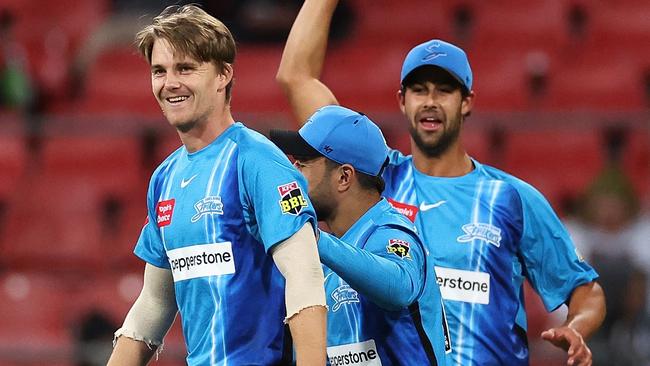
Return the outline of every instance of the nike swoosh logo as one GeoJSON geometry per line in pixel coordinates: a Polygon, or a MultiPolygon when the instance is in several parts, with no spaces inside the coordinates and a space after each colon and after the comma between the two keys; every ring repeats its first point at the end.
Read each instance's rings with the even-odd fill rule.
{"type": "Polygon", "coordinates": [[[184,179],[183,178],[181,182],[180,185],[181,188],[185,188],[198,174],[193,175],[195,176],[190,177],[187,181],[184,179]]]}
{"type": "Polygon", "coordinates": [[[446,203],[446,200],[442,200],[432,204],[425,204],[423,201],[420,205],[419,209],[422,211],[426,211],[431,209],[436,208],[446,203]]]}

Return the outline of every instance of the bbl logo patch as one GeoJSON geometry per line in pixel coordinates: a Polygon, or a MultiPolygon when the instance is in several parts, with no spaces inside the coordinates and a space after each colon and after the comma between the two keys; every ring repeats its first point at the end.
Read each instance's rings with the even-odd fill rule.
{"type": "Polygon", "coordinates": [[[387,248],[388,253],[394,254],[402,259],[406,258],[407,259],[411,259],[410,252],[410,244],[404,240],[396,239],[390,239],[387,248]]]}
{"type": "Polygon", "coordinates": [[[282,214],[289,214],[296,215],[301,212],[303,208],[309,206],[305,198],[304,198],[300,187],[296,181],[277,187],[281,198],[279,202],[281,208],[282,214]]]}

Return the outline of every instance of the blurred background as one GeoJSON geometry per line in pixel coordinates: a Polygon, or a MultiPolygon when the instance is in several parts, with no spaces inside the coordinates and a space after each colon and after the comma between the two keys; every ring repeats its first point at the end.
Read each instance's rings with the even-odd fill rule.
{"type": "MultiPolygon", "coordinates": [[[[650,327],[648,285],[650,257],[650,2],[646,0],[408,0],[353,0],[341,2],[334,23],[323,78],[345,105],[364,112],[382,125],[390,145],[409,153],[409,136],[395,99],[402,60],[411,46],[436,37],[460,44],[468,53],[475,77],[476,106],[465,127],[465,141],[471,156],[523,178],[538,188],[549,200],[569,228],[582,254],[597,268],[608,297],[608,317],[601,331],[590,341],[597,365],[650,365],[650,327]]],[[[151,93],[149,67],[135,52],[131,42],[136,31],[171,2],[146,0],[0,0],[0,365],[101,365],[111,350],[112,332],[117,328],[141,288],[143,264],[131,253],[145,217],[145,193],[150,174],[163,158],[181,144],[176,134],[164,119],[151,93]]],[[[271,128],[296,126],[274,77],[289,28],[299,8],[301,0],[224,0],[198,3],[229,26],[239,43],[232,108],[235,118],[264,133],[271,128]]],[[[526,287],[532,365],[562,365],[564,354],[539,340],[540,331],[563,320],[563,310],[548,315],[536,296],[526,287]]],[[[183,364],[184,348],[179,324],[174,325],[157,365],[183,364]]]]}

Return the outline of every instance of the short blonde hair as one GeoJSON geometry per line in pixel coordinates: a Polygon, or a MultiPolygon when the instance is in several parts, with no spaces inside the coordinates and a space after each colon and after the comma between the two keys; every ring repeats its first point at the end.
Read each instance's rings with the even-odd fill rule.
{"type": "MultiPolygon", "coordinates": [[[[230,31],[223,23],[195,5],[186,5],[182,6],[169,6],[153,19],[152,23],[136,34],[135,42],[138,49],[151,65],[152,50],[155,40],[162,38],[168,41],[174,50],[202,62],[213,62],[220,72],[224,72],[228,64],[233,64],[236,56],[236,47],[234,39],[230,31]]],[[[226,87],[226,101],[230,100],[233,80],[226,87]]]]}

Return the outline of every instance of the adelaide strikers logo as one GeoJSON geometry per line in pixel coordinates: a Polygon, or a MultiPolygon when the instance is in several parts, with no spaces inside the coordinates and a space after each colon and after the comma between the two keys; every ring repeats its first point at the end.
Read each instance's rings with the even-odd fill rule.
{"type": "Polygon", "coordinates": [[[339,310],[343,305],[348,304],[359,303],[358,292],[350,287],[349,285],[343,284],[335,289],[330,295],[335,302],[335,303],[332,307],[332,311],[335,312],[339,310]]]}
{"type": "Polygon", "coordinates": [[[410,244],[404,240],[398,239],[390,239],[387,248],[388,253],[394,254],[402,259],[411,259],[410,252],[410,244]]]}
{"type": "Polygon", "coordinates": [[[304,207],[309,205],[304,197],[300,187],[296,181],[290,183],[277,187],[281,198],[279,202],[281,208],[282,214],[289,214],[296,215],[300,213],[304,207]]]}

